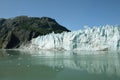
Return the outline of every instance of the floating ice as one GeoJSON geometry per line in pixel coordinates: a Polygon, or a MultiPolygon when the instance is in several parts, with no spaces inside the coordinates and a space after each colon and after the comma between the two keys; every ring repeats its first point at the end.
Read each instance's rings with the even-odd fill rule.
{"type": "Polygon", "coordinates": [[[30,44],[27,46],[25,46],[25,48],[30,49],[47,49],[52,50],[50,49],[57,50],[119,50],[120,48],[120,26],[113,26],[107,25],[105,26],[99,27],[87,28],[83,30],[74,31],[70,32],[64,32],[60,34],[56,34],[52,33],[44,36],[39,36],[36,38],[32,39],[30,44]]]}

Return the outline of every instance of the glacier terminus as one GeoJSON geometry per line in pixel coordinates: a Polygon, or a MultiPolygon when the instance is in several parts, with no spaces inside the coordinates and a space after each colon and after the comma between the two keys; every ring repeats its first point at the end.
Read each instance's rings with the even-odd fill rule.
{"type": "Polygon", "coordinates": [[[55,34],[54,32],[50,34],[42,36],[38,36],[37,38],[32,39],[30,43],[25,45],[24,48],[31,49],[37,49],[54,50],[119,50],[120,48],[120,26],[116,25],[112,26],[114,25],[105,25],[107,26],[95,27],[89,27],[81,30],[69,32],[64,32],[59,34],[55,34]]]}

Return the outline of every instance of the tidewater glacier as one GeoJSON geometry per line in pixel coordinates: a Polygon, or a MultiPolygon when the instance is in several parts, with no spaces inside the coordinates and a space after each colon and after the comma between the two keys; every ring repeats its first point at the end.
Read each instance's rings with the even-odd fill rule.
{"type": "Polygon", "coordinates": [[[120,26],[116,25],[115,26],[109,25],[105,25],[107,26],[95,27],[89,27],[81,30],[69,32],[64,32],[60,34],[55,34],[54,32],[50,34],[42,36],[38,36],[37,38],[32,39],[30,43],[24,46],[24,48],[31,49],[37,49],[58,50],[119,50],[120,48],[120,26]]]}

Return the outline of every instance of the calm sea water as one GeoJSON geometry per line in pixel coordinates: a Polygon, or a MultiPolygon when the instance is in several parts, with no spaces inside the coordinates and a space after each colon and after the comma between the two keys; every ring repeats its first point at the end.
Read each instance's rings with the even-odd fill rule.
{"type": "Polygon", "coordinates": [[[118,52],[96,52],[98,51],[93,52],[89,51],[76,52],[68,51],[28,51],[10,50],[0,50],[0,80],[120,80],[120,53],[118,52]]]}

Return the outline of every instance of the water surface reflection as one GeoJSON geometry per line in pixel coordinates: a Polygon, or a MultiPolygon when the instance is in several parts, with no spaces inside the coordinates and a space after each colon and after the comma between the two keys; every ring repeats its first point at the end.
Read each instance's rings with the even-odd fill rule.
{"type": "Polygon", "coordinates": [[[72,51],[28,51],[10,50],[1,50],[0,53],[0,80],[74,80],[72,79],[77,80],[119,80],[120,78],[120,53],[118,52],[109,52],[95,51],[91,52],[87,51],[80,51],[82,52],[72,51]]]}

